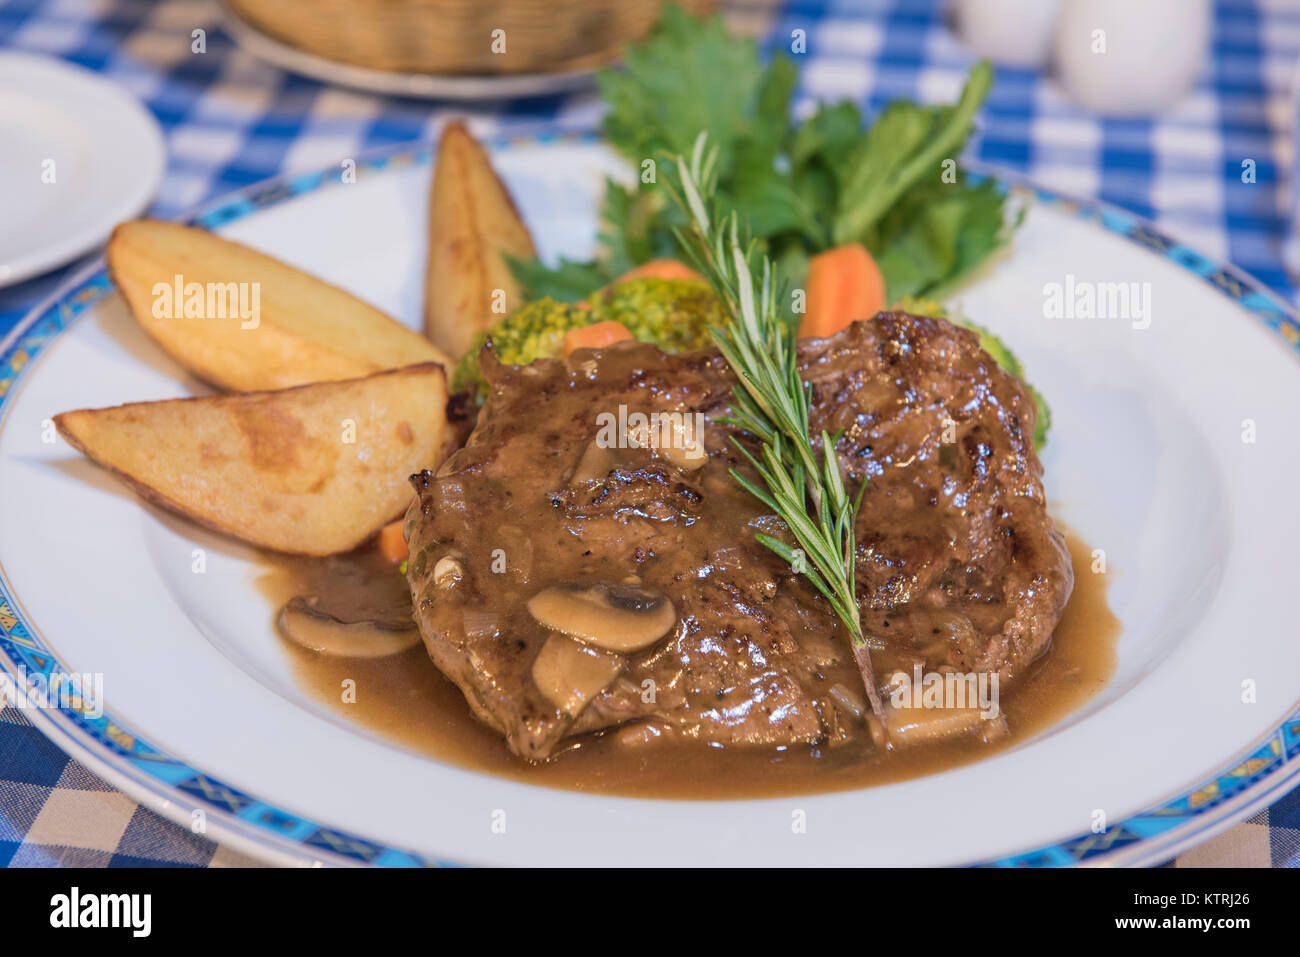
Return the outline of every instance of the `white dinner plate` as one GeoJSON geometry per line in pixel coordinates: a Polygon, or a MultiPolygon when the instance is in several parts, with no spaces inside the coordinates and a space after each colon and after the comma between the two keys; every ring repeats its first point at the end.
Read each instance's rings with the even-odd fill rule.
{"type": "Polygon", "coordinates": [[[153,115],[124,89],[84,68],[53,57],[8,51],[0,53],[0,231],[0,288],[61,266],[103,243],[116,223],[140,213],[148,204],[159,186],[167,158],[162,133],[153,115]]]}
{"type": "MultiPolygon", "coordinates": [[[[325,709],[298,687],[255,581],[252,553],[147,506],[52,435],[49,418],[60,410],[186,395],[200,389],[138,329],[98,266],[28,317],[0,349],[0,661],[10,673],[102,673],[106,715],[30,709],[30,719],[62,747],[131,795],[186,825],[201,811],[209,834],[277,861],[510,864],[1040,864],[1156,862],[1282,795],[1300,769],[1300,644],[1296,640],[1295,546],[1300,530],[1293,490],[1300,464],[1295,417],[1300,408],[1299,324],[1291,310],[1248,278],[1193,253],[1127,214],[1013,187],[1028,214],[1009,251],[960,295],[961,311],[1006,339],[1055,411],[1044,459],[1052,513],[1106,556],[1109,602],[1123,626],[1114,678],[1090,703],[1045,733],[983,761],[932,776],[855,791],[744,801],[666,801],[576,794],[460,769],[387,743],[325,709]],[[1044,304],[1055,283],[1149,283],[1150,317],[1048,318],[1044,304]],[[206,573],[192,573],[193,549],[206,549],[206,573]]],[[[422,147],[371,156],[351,185],[326,172],[260,185],[208,208],[196,221],[344,286],[416,327],[420,312],[430,151],[422,147]]],[[[496,160],[546,256],[587,254],[593,246],[601,172],[620,168],[610,152],[590,138],[492,142],[496,160]]]]}

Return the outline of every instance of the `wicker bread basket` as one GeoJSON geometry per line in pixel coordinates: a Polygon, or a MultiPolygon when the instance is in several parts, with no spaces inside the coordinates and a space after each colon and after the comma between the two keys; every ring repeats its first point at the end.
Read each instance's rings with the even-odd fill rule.
{"type": "MultiPolygon", "coordinates": [[[[663,0],[225,0],[234,13],[254,27],[293,47],[329,60],[385,71],[445,75],[562,72],[597,67],[616,59],[623,44],[643,38],[657,20],[663,0]],[[505,52],[494,52],[492,46],[498,30],[504,31],[505,52]]],[[[713,9],[717,0],[677,0],[683,8],[696,14],[713,9]]]]}

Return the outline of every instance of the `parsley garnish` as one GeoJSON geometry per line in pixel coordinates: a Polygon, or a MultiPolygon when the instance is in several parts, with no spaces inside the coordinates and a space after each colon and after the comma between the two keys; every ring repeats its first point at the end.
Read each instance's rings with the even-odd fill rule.
{"type": "MultiPolygon", "coordinates": [[[[956,105],[932,107],[905,102],[891,103],[868,128],[856,103],[825,103],[798,126],[790,121],[790,101],[798,76],[793,60],[780,54],[763,64],[753,40],[730,35],[721,17],[700,21],[671,5],[647,40],[629,47],[622,67],[600,73],[600,90],[608,109],[601,126],[606,141],[640,173],[646,159],[690,154],[696,134],[705,130],[716,156],[714,196],[721,209],[738,211],[753,237],[786,277],[801,283],[809,256],[839,243],[863,242],[881,267],[890,303],[906,296],[936,298],[990,255],[1007,237],[1003,198],[992,184],[971,185],[953,163],[972,130],[972,120],[991,87],[992,71],[987,63],[976,64],[956,105]]],[[[641,262],[677,253],[674,230],[688,225],[685,216],[656,185],[638,180],[634,186],[607,180],[597,257],[587,262],[564,260],[552,267],[535,260],[511,263],[529,298],[549,296],[569,303],[583,298],[641,262]]]]}

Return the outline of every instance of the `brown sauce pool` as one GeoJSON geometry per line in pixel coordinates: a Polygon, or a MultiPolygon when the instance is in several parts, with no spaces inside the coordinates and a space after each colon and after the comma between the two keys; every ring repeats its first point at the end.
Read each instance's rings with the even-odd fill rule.
{"type": "MultiPolygon", "coordinates": [[[[728,799],[768,797],[861,788],[937,772],[984,758],[1028,740],[1076,711],[1105,686],[1115,670],[1119,622],[1107,604],[1105,576],[1092,573],[1090,549],[1074,536],[1068,536],[1076,584],[1049,649],[1030,672],[1000,697],[1011,733],[987,744],[969,736],[885,752],[855,748],[799,746],[777,750],[730,748],[682,742],[615,747],[599,735],[579,739],[569,750],[543,765],[531,765],[509,753],[502,737],[475,719],[458,688],[438,672],[421,644],[386,658],[346,658],[314,653],[281,638],[301,686],[312,696],[351,722],[394,744],[460,767],[539,785],[592,793],[669,799],[728,799]],[[344,702],[344,683],[351,681],[356,701],[344,702]]],[[[274,559],[258,584],[277,610],[291,597],[340,586],[362,604],[384,603],[383,593],[400,598],[406,585],[395,569],[371,553],[324,561],[274,559]],[[380,582],[378,594],[366,584],[380,582]]]]}

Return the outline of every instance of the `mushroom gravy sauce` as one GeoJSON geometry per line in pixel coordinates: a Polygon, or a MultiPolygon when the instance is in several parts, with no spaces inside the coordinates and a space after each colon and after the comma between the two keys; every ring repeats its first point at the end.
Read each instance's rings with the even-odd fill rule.
{"type": "Polygon", "coordinates": [[[325,560],[273,558],[258,584],[273,604],[284,650],[305,692],[366,734],[440,761],[533,784],[602,794],[679,799],[755,798],[859,788],[932,773],[981,759],[1025,742],[1076,711],[1105,686],[1115,669],[1119,623],[1106,601],[1106,577],[1090,571],[1090,550],[1075,536],[1067,535],[1075,574],[1075,587],[1047,652],[1000,699],[1010,733],[987,743],[969,735],[882,752],[876,748],[801,745],[776,749],[721,747],[687,741],[663,741],[644,734],[633,739],[618,730],[576,738],[553,760],[535,766],[509,753],[501,735],[475,719],[458,688],[440,674],[413,633],[400,626],[412,616],[406,580],[373,549],[325,560]],[[347,640],[372,649],[405,648],[393,653],[351,658],[307,649],[304,645],[325,646],[338,631],[329,618],[352,623],[347,640]],[[348,679],[355,683],[355,703],[344,702],[343,687],[348,679]]]}

